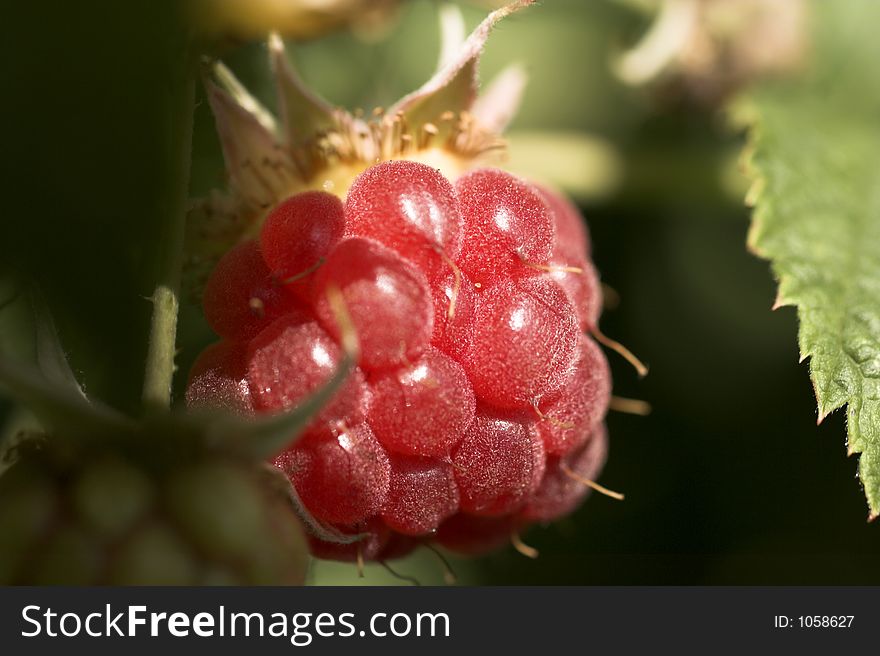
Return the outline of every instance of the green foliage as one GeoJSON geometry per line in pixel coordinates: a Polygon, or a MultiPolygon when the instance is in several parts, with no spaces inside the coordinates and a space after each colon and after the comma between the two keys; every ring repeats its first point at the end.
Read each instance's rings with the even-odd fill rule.
{"type": "Polygon", "coordinates": [[[69,365],[57,334],[53,320],[42,297],[35,287],[4,280],[4,290],[7,295],[0,312],[0,388],[27,405],[47,428],[52,428],[69,436],[91,437],[99,432],[127,430],[132,426],[121,414],[99,402],[91,402],[84,394],[69,365]]]}
{"type": "Polygon", "coordinates": [[[284,413],[254,418],[243,418],[224,413],[212,412],[196,419],[205,423],[205,430],[213,442],[221,444],[230,451],[260,460],[272,457],[292,443],[339,390],[354,367],[354,359],[347,354],[340,362],[332,377],[321,387],[297,406],[284,413]]]}
{"type": "Polygon", "coordinates": [[[860,454],[859,473],[867,497],[872,519],[880,514],[880,183],[880,81],[871,62],[880,61],[880,47],[875,28],[880,20],[879,4],[846,0],[841,2],[814,2],[814,53],[810,68],[796,81],[766,85],[752,96],[755,115],[748,163],[754,184],[749,200],[756,204],[748,245],[758,254],[770,260],[780,284],[776,306],[797,306],[800,323],[799,345],[802,359],[808,359],[819,408],[819,422],[836,409],[847,406],[848,452],[860,454]]]}

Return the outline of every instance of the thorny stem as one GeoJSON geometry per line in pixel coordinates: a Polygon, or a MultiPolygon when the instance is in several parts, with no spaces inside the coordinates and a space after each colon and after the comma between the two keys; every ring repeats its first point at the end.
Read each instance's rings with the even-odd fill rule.
{"type": "Polygon", "coordinates": [[[176,82],[169,108],[171,115],[167,146],[171,154],[170,161],[168,202],[163,205],[161,218],[159,268],[156,286],[150,300],[153,306],[142,396],[145,409],[163,411],[170,409],[172,382],[175,370],[176,339],[186,211],[189,185],[197,60],[188,43],[184,48],[184,59],[180,77],[176,82]]]}

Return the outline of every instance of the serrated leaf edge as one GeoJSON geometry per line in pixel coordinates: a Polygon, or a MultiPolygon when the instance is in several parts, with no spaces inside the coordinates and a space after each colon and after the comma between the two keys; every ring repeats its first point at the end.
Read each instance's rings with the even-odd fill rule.
{"type": "MultiPolygon", "coordinates": [[[[773,258],[761,245],[768,206],[763,202],[767,188],[767,175],[757,160],[763,138],[761,112],[749,102],[748,111],[738,117],[732,117],[733,124],[746,129],[746,143],[742,151],[740,162],[743,173],[751,182],[745,198],[745,204],[752,209],[751,221],[746,240],[748,251],[769,262],[778,286],[777,293],[772,310],[787,306],[796,308],[799,324],[798,334],[799,364],[809,360],[814,356],[804,345],[803,318],[804,309],[798,301],[786,295],[786,283],[773,258]]],[[[869,508],[867,521],[871,522],[880,517],[880,493],[875,494],[864,483],[869,462],[866,451],[855,446],[853,436],[860,434],[857,421],[862,400],[851,395],[843,395],[830,402],[826,394],[819,386],[810,363],[810,378],[817,403],[817,425],[833,412],[847,406],[847,456],[859,455],[858,474],[869,508]]]]}

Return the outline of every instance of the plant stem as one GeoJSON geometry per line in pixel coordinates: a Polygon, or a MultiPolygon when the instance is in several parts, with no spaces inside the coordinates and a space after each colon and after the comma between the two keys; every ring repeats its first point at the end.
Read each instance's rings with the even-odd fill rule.
{"type": "Polygon", "coordinates": [[[191,159],[193,119],[195,103],[196,60],[187,46],[184,50],[182,77],[177,82],[171,108],[170,151],[173,155],[171,159],[169,202],[163,208],[159,242],[160,256],[157,284],[151,297],[153,309],[142,397],[145,409],[162,411],[170,408],[172,383],[175,370],[176,341],[180,286],[191,159]]]}

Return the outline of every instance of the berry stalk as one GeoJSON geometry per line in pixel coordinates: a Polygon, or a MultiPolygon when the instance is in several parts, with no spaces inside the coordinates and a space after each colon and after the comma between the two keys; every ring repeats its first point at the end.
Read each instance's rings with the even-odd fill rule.
{"type": "Polygon", "coordinates": [[[184,49],[184,64],[171,96],[169,140],[170,166],[168,179],[170,183],[166,201],[161,208],[160,227],[161,232],[157,284],[150,299],[153,307],[142,397],[144,405],[148,410],[167,410],[171,404],[171,390],[175,367],[176,338],[185,225],[191,162],[193,119],[195,106],[195,85],[197,62],[187,40],[184,49]]]}

